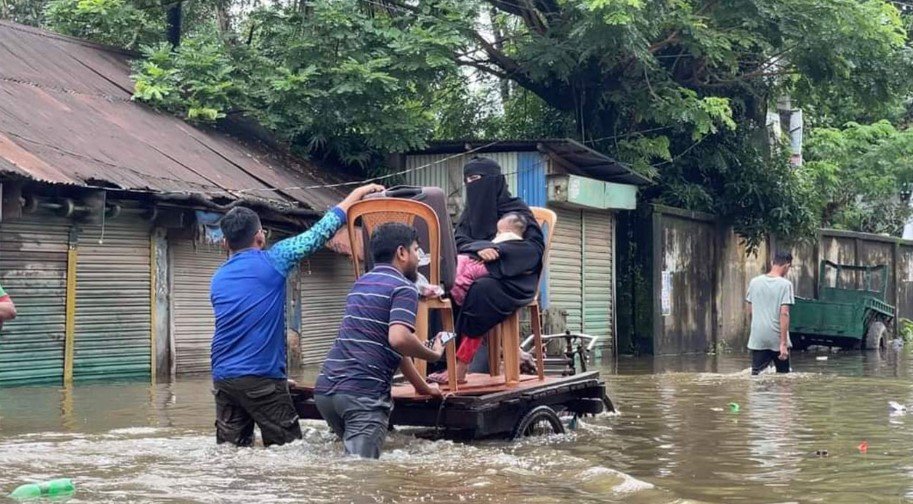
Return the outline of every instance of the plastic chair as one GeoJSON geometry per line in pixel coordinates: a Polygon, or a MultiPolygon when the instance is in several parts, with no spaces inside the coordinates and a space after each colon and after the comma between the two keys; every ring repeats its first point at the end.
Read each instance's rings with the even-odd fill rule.
{"type": "MultiPolygon", "coordinates": [[[[515,385],[519,383],[520,377],[520,365],[518,355],[520,344],[520,309],[488,332],[489,372],[491,376],[500,376],[500,368],[502,349],[509,350],[503,352],[505,379],[506,385],[515,385]]],[[[525,308],[529,309],[534,342],[538,380],[544,380],[544,360],[539,301],[539,294],[537,289],[536,297],[525,308]]],[[[545,246],[542,260],[544,273],[548,264],[548,259],[557,219],[557,215],[551,210],[539,207],[532,207],[531,211],[542,229],[545,236],[545,246]]]]}
{"type": "MultiPolygon", "coordinates": [[[[418,201],[394,198],[380,198],[357,202],[348,209],[347,227],[350,243],[355,244],[357,233],[363,232],[356,226],[359,221],[369,236],[378,225],[391,222],[398,222],[412,226],[416,218],[423,220],[428,230],[430,263],[429,268],[429,282],[433,285],[440,285],[440,233],[437,215],[431,207],[418,201]]],[[[420,298],[416,318],[416,334],[420,340],[427,341],[429,316],[431,310],[442,311],[442,322],[444,330],[450,332],[454,331],[452,306],[449,299],[426,299],[420,298]]],[[[448,386],[450,391],[456,391],[458,387],[456,369],[455,339],[446,344],[446,356],[448,371],[448,386]]],[[[417,370],[424,379],[427,373],[427,362],[420,359],[414,359],[417,370]]],[[[356,252],[352,256],[356,280],[361,274],[361,262],[356,252]]]]}

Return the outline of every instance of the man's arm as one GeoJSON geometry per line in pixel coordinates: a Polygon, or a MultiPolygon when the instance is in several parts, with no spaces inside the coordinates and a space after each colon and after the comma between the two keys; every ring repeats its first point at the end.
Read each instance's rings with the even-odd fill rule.
{"type": "Polygon", "coordinates": [[[434,347],[430,349],[414,334],[418,307],[418,290],[410,283],[393,289],[389,319],[388,340],[392,347],[403,356],[419,358],[428,361],[434,362],[440,359],[443,353],[443,349],[439,338],[435,339],[434,347]]]}
{"type": "Polygon", "coordinates": [[[439,388],[431,386],[423,380],[410,357],[403,357],[401,361],[400,368],[404,376],[414,388],[416,392],[421,395],[436,396],[440,396],[441,393],[439,388]]]}
{"type": "Polygon", "coordinates": [[[745,301],[747,304],[746,312],[750,317],[752,314],[752,298],[753,300],[752,292],[752,288],[754,283],[753,279],[749,284],[749,286],[746,294],[745,301]]]}
{"type": "Polygon", "coordinates": [[[785,360],[789,356],[788,340],[790,317],[790,305],[781,305],[780,308],[779,318],[780,328],[780,358],[785,360]]]}
{"type": "Polygon", "coordinates": [[[429,348],[422,342],[418,338],[414,333],[411,328],[400,324],[394,324],[389,327],[388,338],[390,344],[397,352],[406,357],[413,357],[422,359],[431,362],[436,362],[443,356],[443,348],[438,337],[435,339],[433,348],[429,348]]]}
{"type": "Polygon", "coordinates": [[[346,221],[346,213],[351,206],[368,194],[384,190],[382,186],[375,184],[371,184],[355,189],[341,202],[324,215],[317,223],[305,232],[293,237],[280,241],[270,248],[267,253],[272,263],[283,275],[287,275],[300,261],[309,256],[321,248],[333,237],[336,232],[346,221]]]}

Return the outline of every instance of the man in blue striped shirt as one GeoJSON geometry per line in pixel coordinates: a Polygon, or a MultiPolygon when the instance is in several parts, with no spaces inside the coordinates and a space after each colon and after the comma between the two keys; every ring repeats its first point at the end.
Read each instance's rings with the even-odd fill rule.
{"type": "Polygon", "coordinates": [[[419,260],[418,236],[414,228],[398,223],[388,223],[378,227],[371,236],[370,246],[375,266],[372,270],[359,278],[348,295],[345,313],[336,341],[326,357],[315,387],[315,405],[332,430],[343,440],[346,454],[354,454],[366,458],[378,458],[387,432],[392,405],[390,394],[394,374],[398,367],[419,394],[439,396],[441,391],[425,383],[409,357],[414,357],[433,362],[441,359],[443,348],[438,337],[430,349],[414,335],[418,295],[415,285],[419,260]]]}
{"type": "Polygon", "coordinates": [[[297,263],[322,247],[345,222],[348,208],[368,194],[383,190],[382,186],[374,184],[357,188],[306,232],[279,242],[268,250],[264,250],[266,241],[259,217],[252,210],[241,207],[232,208],[219,222],[230,254],[229,259],[214,274],[211,284],[211,300],[215,317],[215,330],[211,345],[211,365],[216,407],[216,443],[228,442],[240,446],[252,445],[255,422],[260,428],[264,445],[282,444],[302,437],[297,414],[289,395],[286,374],[286,343],[285,332],[286,278],[297,263]]]}

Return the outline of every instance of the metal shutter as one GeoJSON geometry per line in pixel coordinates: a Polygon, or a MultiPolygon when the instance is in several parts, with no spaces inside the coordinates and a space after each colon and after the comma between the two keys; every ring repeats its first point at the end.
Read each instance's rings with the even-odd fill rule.
{"type": "Polygon", "coordinates": [[[583,303],[582,286],[583,282],[582,267],[582,212],[553,206],[558,218],[554,237],[552,241],[548,267],[549,296],[550,309],[559,309],[567,311],[567,329],[574,331],[582,331],[582,317],[583,303]]]}
{"type": "Polygon", "coordinates": [[[172,338],[174,345],[174,364],[176,374],[209,372],[211,366],[210,355],[211,341],[214,330],[214,318],[210,297],[210,288],[212,276],[220,265],[226,260],[226,254],[219,246],[196,244],[190,240],[176,240],[170,244],[171,299],[172,338]]]}
{"type": "Polygon", "coordinates": [[[604,348],[611,347],[613,339],[613,284],[614,216],[611,212],[583,211],[583,222],[583,278],[583,333],[599,336],[599,345],[604,348]]]}
{"type": "Polygon", "coordinates": [[[150,223],[142,218],[125,216],[105,222],[105,226],[95,225],[84,228],[79,234],[77,255],[75,332],[74,339],[74,379],[149,377],[151,366],[151,266],[150,223]]]}
{"type": "Polygon", "coordinates": [[[65,219],[43,215],[39,217],[31,215],[0,224],[0,283],[16,304],[18,315],[16,319],[5,323],[0,334],[0,385],[18,384],[61,383],[63,376],[66,305],[66,288],[69,224],[65,219]]]}
{"type": "Polygon", "coordinates": [[[299,264],[301,312],[301,361],[303,365],[316,365],[322,363],[337,335],[344,314],[346,298],[354,282],[354,271],[351,260],[345,256],[322,250],[299,264]]]}

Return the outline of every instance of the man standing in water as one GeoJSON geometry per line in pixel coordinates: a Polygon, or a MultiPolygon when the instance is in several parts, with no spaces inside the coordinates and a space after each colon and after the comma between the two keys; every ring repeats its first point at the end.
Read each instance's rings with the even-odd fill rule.
{"type": "Polygon", "coordinates": [[[356,281],[347,298],[345,314],[336,339],[325,360],[315,386],[315,400],[317,408],[330,427],[343,441],[346,454],[353,454],[365,458],[379,458],[387,432],[392,406],[391,387],[395,371],[400,369],[419,394],[440,396],[440,390],[425,383],[409,357],[414,357],[433,362],[441,358],[443,349],[439,338],[435,338],[430,349],[414,334],[419,293],[414,284],[419,263],[417,234],[414,228],[400,223],[387,223],[377,227],[370,238],[370,248],[375,267],[356,281]]]}
{"type": "Polygon", "coordinates": [[[752,360],[751,375],[757,375],[773,362],[778,373],[786,373],[790,372],[789,355],[791,344],[789,337],[790,306],[794,304],[793,286],[785,277],[791,267],[792,255],[787,252],[777,252],[773,259],[770,271],[751,280],[746,299],[751,320],[750,338],[748,344],[752,360]]]}
{"type": "Polygon", "coordinates": [[[253,442],[254,423],[260,427],[264,445],[283,444],[302,437],[297,414],[289,395],[286,368],[285,330],[286,278],[297,263],[322,247],[345,222],[348,208],[368,194],[384,190],[382,186],[374,184],[357,188],[338,205],[328,212],[306,232],[280,242],[265,251],[266,237],[258,215],[248,208],[238,207],[232,209],[222,218],[220,224],[230,256],[214,275],[211,284],[211,300],[216,320],[211,349],[212,376],[216,407],[216,443],[230,442],[238,446],[250,446],[253,442]]]}

